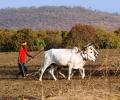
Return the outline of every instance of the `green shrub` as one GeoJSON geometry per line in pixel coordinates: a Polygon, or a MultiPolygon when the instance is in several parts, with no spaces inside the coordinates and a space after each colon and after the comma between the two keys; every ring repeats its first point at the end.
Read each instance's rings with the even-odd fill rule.
{"type": "Polygon", "coordinates": [[[118,28],[118,29],[113,32],[118,36],[120,36],[120,28],[118,28]]]}
{"type": "Polygon", "coordinates": [[[7,29],[0,29],[0,51],[12,51],[13,49],[12,42],[12,38],[11,38],[13,34],[14,33],[12,33],[7,29]]]}
{"type": "Polygon", "coordinates": [[[62,37],[61,32],[60,32],[56,30],[47,30],[46,33],[46,37],[45,35],[44,40],[46,45],[45,50],[47,50],[51,48],[59,48],[61,45],[62,41],[62,37]]]}
{"type": "Polygon", "coordinates": [[[99,29],[97,31],[96,43],[99,48],[103,49],[110,48],[108,49],[115,48],[120,48],[120,37],[119,37],[115,34],[112,32],[106,32],[105,30],[99,29]]]}
{"type": "Polygon", "coordinates": [[[22,30],[18,30],[16,34],[12,37],[14,47],[14,51],[18,51],[20,48],[20,46],[23,41],[27,41],[28,45],[30,51],[38,50],[44,46],[41,44],[44,44],[44,40],[34,31],[31,29],[20,29],[22,30]]]}

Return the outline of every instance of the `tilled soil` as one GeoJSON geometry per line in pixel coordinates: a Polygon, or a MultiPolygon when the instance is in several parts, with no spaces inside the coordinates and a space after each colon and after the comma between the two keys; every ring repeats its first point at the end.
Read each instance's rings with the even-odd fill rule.
{"type": "Polygon", "coordinates": [[[58,100],[57,98],[59,98],[59,100],[79,100],[87,100],[88,97],[89,99],[90,100],[119,100],[120,96],[120,84],[119,86],[120,81],[119,77],[112,77],[108,78],[102,77],[104,78],[99,77],[95,78],[96,77],[91,78],[87,77],[83,80],[84,79],[73,79],[70,81],[62,79],[64,80],[60,80],[56,81],[50,80],[44,80],[41,82],[40,82],[37,80],[29,80],[25,79],[15,80],[16,79],[2,80],[0,82],[0,95],[1,99],[5,100],[7,100],[2,98],[6,98],[9,100],[14,100],[18,98],[22,98],[24,97],[29,100],[38,100],[43,99],[54,100],[58,100]]]}
{"type": "MultiPolygon", "coordinates": [[[[114,76],[110,76],[98,75],[99,76],[90,75],[88,74],[83,80],[77,73],[69,82],[67,79],[63,79],[59,77],[59,80],[55,81],[51,79],[50,75],[47,73],[44,75],[43,80],[42,82],[38,81],[38,80],[37,76],[31,77],[33,76],[29,76],[23,79],[24,78],[19,77],[19,79],[16,79],[15,74],[18,72],[17,67],[11,67],[9,68],[5,67],[1,67],[0,78],[0,100],[25,100],[23,99],[30,100],[42,100],[40,99],[47,100],[89,100],[119,100],[120,96],[120,79],[119,75],[114,76]],[[49,76],[50,78],[47,77],[49,76]]],[[[37,70],[33,70],[33,66],[32,68],[30,67],[31,72],[33,72],[37,70]]]]}

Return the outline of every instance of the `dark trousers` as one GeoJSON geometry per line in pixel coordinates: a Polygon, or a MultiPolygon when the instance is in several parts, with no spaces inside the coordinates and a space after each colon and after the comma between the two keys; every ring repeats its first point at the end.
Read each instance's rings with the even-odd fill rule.
{"type": "Polygon", "coordinates": [[[20,72],[16,75],[22,75],[23,78],[27,73],[28,70],[26,64],[24,63],[18,63],[18,65],[20,72]]]}

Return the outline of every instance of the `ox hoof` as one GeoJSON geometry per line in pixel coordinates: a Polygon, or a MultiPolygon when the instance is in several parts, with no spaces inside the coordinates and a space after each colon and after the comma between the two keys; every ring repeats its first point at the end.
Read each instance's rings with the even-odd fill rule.
{"type": "Polygon", "coordinates": [[[70,81],[70,78],[67,79],[70,81]]]}
{"type": "Polygon", "coordinates": [[[82,76],[82,79],[86,78],[84,77],[86,76],[82,76]]]}
{"type": "Polygon", "coordinates": [[[39,81],[42,81],[42,79],[39,79],[39,81]]]}
{"type": "Polygon", "coordinates": [[[53,79],[56,81],[58,79],[54,77],[53,79]]]}

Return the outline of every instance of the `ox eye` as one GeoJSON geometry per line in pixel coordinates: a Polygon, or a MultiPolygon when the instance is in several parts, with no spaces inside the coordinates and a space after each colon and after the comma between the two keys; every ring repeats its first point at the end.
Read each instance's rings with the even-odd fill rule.
{"type": "Polygon", "coordinates": [[[92,53],[91,51],[90,53],[92,53]]]}

